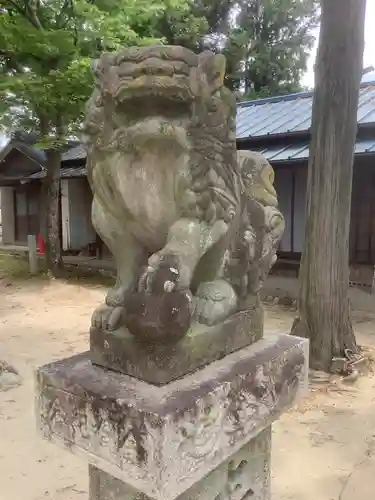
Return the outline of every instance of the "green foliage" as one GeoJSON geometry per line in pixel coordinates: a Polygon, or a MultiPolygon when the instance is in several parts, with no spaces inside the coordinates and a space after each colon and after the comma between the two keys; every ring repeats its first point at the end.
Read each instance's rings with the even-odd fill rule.
{"type": "MultiPolygon", "coordinates": [[[[29,267],[27,257],[23,256],[12,255],[0,252],[0,280],[6,280],[21,279],[30,278],[29,267]]],[[[0,368],[1,371],[1,365],[0,368]]]]}
{"type": "Polygon", "coordinates": [[[207,49],[212,50],[216,52],[221,50],[228,34],[230,29],[230,21],[233,9],[236,8],[237,2],[234,0],[190,0],[184,9],[168,9],[160,19],[157,24],[157,28],[168,44],[176,45],[180,44],[197,52],[207,49]]]}
{"type": "Polygon", "coordinates": [[[203,17],[196,17],[191,11],[185,12],[183,10],[168,9],[164,13],[157,21],[156,28],[162,39],[166,44],[175,45],[181,45],[197,52],[201,50],[202,36],[207,32],[209,28],[207,20],[203,17]]]}
{"type": "Polygon", "coordinates": [[[180,44],[197,51],[207,48],[225,53],[228,61],[227,85],[249,98],[261,97],[299,90],[300,77],[306,68],[307,53],[313,42],[311,31],[317,21],[316,0],[79,0],[0,0],[0,128],[9,132],[16,129],[39,131],[40,146],[57,147],[69,136],[76,135],[83,117],[86,102],[92,90],[91,61],[104,51],[111,51],[123,46],[157,43],[180,44]]]}
{"type": "Polygon", "coordinates": [[[317,25],[319,0],[190,0],[189,15],[184,17],[181,13],[176,15],[172,10],[167,10],[156,25],[161,35],[169,44],[181,44],[197,51],[208,49],[224,53],[227,59],[227,71],[226,84],[242,98],[252,99],[294,92],[302,90],[300,83],[301,77],[306,70],[307,58],[314,41],[313,30],[317,25]]]}
{"type": "Polygon", "coordinates": [[[229,32],[224,51],[228,61],[227,83],[233,90],[240,91],[245,97],[250,98],[264,97],[294,92],[301,90],[300,83],[301,78],[306,69],[308,55],[314,42],[313,29],[317,26],[318,18],[318,1],[312,0],[239,0],[237,14],[233,29],[229,32]]]}
{"type": "Polygon", "coordinates": [[[82,118],[86,102],[92,91],[91,61],[104,51],[111,51],[123,46],[155,43],[164,41],[157,28],[155,20],[163,16],[166,9],[172,9],[181,16],[188,6],[180,0],[51,0],[45,3],[38,0],[2,0],[0,8],[0,126],[8,131],[19,129],[38,131],[43,145],[59,143],[68,136],[76,133],[82,118]]]}

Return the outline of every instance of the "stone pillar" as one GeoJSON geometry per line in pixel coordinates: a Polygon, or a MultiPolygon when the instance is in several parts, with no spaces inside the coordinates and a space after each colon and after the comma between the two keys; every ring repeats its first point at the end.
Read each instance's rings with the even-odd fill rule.
{"type": "Polygon", "coordinates": [[[210,500],[239,499],[269,500],[269,470],[272,422],[291,405],[306,388],[307,379],[308,341],[286,335],[268,337],[212,363],[196,372],[162,386],[155,386],[124,374],[102,368],[91,363],[88,353],[43,366],[37,373],[37,406],[38,426],[44,437],[63,446],[72,453],[83,457],[90,465],[90,500],[186,500],[199,499],[210,500]]]}

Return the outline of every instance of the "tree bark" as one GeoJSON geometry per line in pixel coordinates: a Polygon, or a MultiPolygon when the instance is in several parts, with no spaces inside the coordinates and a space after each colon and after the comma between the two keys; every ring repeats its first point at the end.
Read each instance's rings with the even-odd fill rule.
{"type": "Polygon", "coordinates": [[[349,289],[349,239],[353,162],[353,155],[356,137],[358,96],[361,77],[364,45],[364,24],[366,0],[321,0],[322,12],[319,45],[315,70],[315,88],[312,113],[312,120],[306,201],[306,220],[305,239],[300,270],[299,312],[292,329],[292,334],[310,338],[310,367],[329,372],[333,357],[345,357],[347,349],[358,352],[350,316],[349,289]]]}
{"type": "Polygon", "coordinates": [[[47,267],[54,277],[60,276],[63,268],[63,264],[61,252],[60,225],[60,176],[61,152],[52,150],[47,152],[47,175],[44,182],[45,202],[45,212],[46,222],[45,226],[46,238],[46,261],[47,267]]]}

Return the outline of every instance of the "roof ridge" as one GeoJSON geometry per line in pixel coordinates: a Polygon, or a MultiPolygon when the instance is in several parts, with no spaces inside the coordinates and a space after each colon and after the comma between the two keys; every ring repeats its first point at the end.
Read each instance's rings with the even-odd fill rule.
{"type": "MultiPolygon", "coordinates": [[[[269,103],[286,102],[293,100],[308,98],[313,97],[314,91],[312,90],[310,91],[305,91],[294,93],[275,96],[264,98],[249,100],[238,101],[237,104],[238,107],[243,108],[265,104],[269,103]]],[[[373,86],[375,87],[375,81],[371,81],[367,82],[362,82],[360,85],[360,89],[368,87],[373,86]]]]}
{"type": "Polygon", "coordinates": [[[255,106],[270,103],[282,102],[286,102],[291,100],[295,100],[299,98],[307,98],[313,96],[313,91],[306,91],[302,92],[287,94],[276,96],[251,100],[238,101],[236,106],[242,107],[240,108],[255,106]]]}

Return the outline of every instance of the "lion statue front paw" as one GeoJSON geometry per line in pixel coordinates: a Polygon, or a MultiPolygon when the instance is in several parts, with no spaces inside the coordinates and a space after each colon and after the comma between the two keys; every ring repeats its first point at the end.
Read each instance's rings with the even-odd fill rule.
{"type": "Polygon", "coordinates": [[[103,331],[107,330],[111,331],[115,330],[124,324],[125,308],[121,306],[111,307],[113,306],[104,305],[100,306],[93,312],[91,323],[92,327],[103,331]]]}

